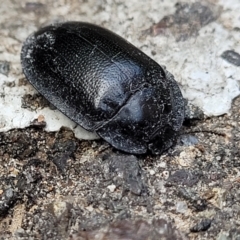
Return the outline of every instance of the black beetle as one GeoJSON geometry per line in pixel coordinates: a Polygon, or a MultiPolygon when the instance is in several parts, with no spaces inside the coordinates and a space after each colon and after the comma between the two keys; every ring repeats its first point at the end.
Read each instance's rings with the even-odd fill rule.
{"type": "Polygon", "coordinates": [[[134,154],[144,154],[148,149],[155,154],[159,154],[170,147],[174,142],[184,119],[184,101],[180,90],[172,75],[134,46],[119,36],[108,30],[92,24],[80,22],[68,22],[45,27],[29,36],[22,47],[21,58],[24,75],[39,92],[62,112],[71,119],[87,130],[95,132],[117,149],[134,154]]]}

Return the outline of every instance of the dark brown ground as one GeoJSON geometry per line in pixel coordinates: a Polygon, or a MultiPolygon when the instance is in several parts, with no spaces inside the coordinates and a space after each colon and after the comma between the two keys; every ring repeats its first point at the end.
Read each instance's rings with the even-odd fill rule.
{"type": "Polygon", "coordinates": [[[240,97],[234,101],[231,114],[229,115],[191,122],[194,126],[184,127],[183,132],[200,131],[181,136],[177,145],[167,153],[161,156],[132,156],[116,152],[103,141],[81,141],[74,138],[71,132],[64,129],[57,133],[47,133],[34,127],[22,130],[14,130],[0,134],[0,170],[1,174],[0,191],[1,196],[0,209],[0,230],[3,240],[15,233],[16,239],[69,239],[76,239],[162,239],[186,239],[213,239],[217,236],[226,236],[221,239],[237,239],[240,235],[239,229],[240,225],[239,220],[240,207],[239,202],[240,193],[239,160],[239,140],[240,136],[239,127],[240,116],[239,111],[240,97]]]}

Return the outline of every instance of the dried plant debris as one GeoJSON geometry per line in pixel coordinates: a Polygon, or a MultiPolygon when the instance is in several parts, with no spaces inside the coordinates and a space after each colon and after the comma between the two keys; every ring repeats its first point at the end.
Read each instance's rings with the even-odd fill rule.
{"type": "Polygon", "coordinates": [[[176,9],[175,13],[164,17],[156,24],[150,28],[150,33],[155,36],[159,34],[164,33],[167,29],[175,36],[177,41],[184,41],[191,37],[197,36],[200,29],[210,23],[217,19],[219,13],[219,9],[217,9],[211,5],[207,5],[200,2],[188,3],[184,2],[180,2],[175,5],[176,9]]]}
{"type": "Polygon", "coordinates": [[[234,65],[239,67],[240,65],[240,54],[233,50],[228,50],[224,52],[223,52],[221,56],[224,59],[230,63],[234,65]]]}
{"type": "Polygon", "coordinates": [[[46,123],[45,119],[43,115],[39,115],[38,118],[37,118],[32,121],[31,120],[30,126],[35,127],[40,129],[46,127],[46,123]]]}

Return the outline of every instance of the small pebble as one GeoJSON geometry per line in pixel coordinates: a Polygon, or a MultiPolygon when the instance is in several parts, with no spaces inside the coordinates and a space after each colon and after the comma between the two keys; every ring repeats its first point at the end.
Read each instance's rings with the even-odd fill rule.
{"type": "Polygon", "coordinates": [[[190,229],[191,232],[196,232],[205,231],[209,229],[211,225],[212,220],[210,219],[204,219],[202,220],[192,227],[190,229]]]}
{"type": "Polygon", "coordinates": [[[153,170],[151,170],[149,171],[150,175],[154,175],[155,173],[155,171],[153,170]]]}
{"type": "Polygon", "coordinates": [[[109,192],[114,192],[116,188],[116,185],[113,184],[106,187],[111,191],[109,192]]]}
{"type": "Polygon", "coordinates": [[[240,65],[240,54],[236,52],[233,50],[228,50],[224,52],[223,52],[221,56],[223,59],[232,64],[239,67],[240,65]]]}
{"type": "Polygon", "coordinates": [[[176,212],[183,213],[185,213],[187,211],[188,207],[186,203],[187,202],[181,201],[180,201],[176,203],[176,212]]]}

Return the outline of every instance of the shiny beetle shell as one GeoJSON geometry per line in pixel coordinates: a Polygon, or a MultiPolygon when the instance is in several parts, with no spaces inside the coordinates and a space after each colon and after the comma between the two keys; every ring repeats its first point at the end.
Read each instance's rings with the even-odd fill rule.
{"type": "Polygon", "coordinates": [[[172,75],[138,49],[124,39],[108,30],[92,24],[79,22],[67,22],[61,24],[44,27],[28,37],[23,46],[21,56],[23,71],[30,83],[50,102],[71,119],[87,130],[95,132],[117,149],[134,154],[141,154],[146,153],[148,149],[155,154],[159,154],[170,147],[174,142],[184,119],[184,101],[179,88],[172,75]]]}

